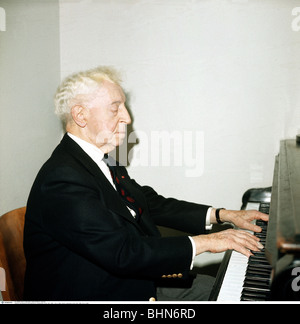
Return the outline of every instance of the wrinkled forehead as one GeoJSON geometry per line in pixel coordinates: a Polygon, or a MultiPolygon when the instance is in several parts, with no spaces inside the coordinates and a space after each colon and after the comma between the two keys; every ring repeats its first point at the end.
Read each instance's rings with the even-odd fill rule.
{"type": "Polygon", "coordinates": [[[93,106],[97,105],[106,106],[111,105],[115,103],[125,103],[126,99],[126,97],[122,88],[120,85],[113,83],[109,81],[104,81],[104,82],[90,93],[89,93],[87,97],[84,98],[88,100],[89,106],[93,106]]]}
{"type": "Polygon", "coordinates": [[[92,94],[91,96],[93,101],[95,100],[104,104],[108,105],[117,102],[123,103],[126,101],[126,97],[123,90],[120,85],[113,83],[109,81],[104,81],[101,86],[96,89],[92,94]]]}

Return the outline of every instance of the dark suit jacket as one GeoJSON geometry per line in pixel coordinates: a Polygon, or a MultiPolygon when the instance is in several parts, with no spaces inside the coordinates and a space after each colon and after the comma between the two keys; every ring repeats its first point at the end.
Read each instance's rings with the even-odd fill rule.
{"type": "Polygon", "coordinates": [[[192,255],[191,243],[187,236],[162,238],[156,225],[169,226],[190,233],[197,234],[205,232],[205,217],[208,206],[190,203],[160,196],[149,186],[141,186],[129,177],[125,168],[121,166],[116,167],[119,179],[143,209],[143,213],[138,221],[134,219],[118,194],[95,163],[69,136],[65,135],[61,142],[39,172],[33,185],[28,199],[24,233],[24,249],[27,262],[24,300],[96,300],[100,301],[121,300],[147,300],[151,297],[156,297],[155,281],[167,274],[183,274],[182,281],[189,271],[192,255]]]}

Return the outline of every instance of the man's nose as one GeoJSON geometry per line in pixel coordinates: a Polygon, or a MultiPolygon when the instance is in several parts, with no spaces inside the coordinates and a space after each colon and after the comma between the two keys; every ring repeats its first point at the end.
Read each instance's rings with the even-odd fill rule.
{"type": "Polygon", "coordinates": [[[131,118],[129,113],[125,105],[122,110],[122,117],[121,115],[122,122],[127,123],[125,124],[130,124],[131,122],[131,118]]]}

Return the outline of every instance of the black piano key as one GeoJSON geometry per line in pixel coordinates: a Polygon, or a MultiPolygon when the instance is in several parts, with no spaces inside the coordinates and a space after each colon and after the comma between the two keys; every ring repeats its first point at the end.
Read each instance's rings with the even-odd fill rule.
{"type": "Polygon", "coordinates": [[[253,254],[254,257],[258,258],[265,259],[265,253],[263,252],[254,251],[253,254]]]}
{"type": "Polygon", "coordinates": [[[245,302],[250,301],[248,302],[253,301],[266,301],[266,298],[262,297],[262,298],[255,296],[256,297],[251,297],[243,296],[242,298],[241,296],[241,301],[247,301],[245,302]]]}
{"type": "Polygon", "coordinates": [[[268,222],[263,221],[261,220],[257,220],[256,223],[256,225],[261,227],[265,229],[266,229],[268,225],[268,222]]]}
{"type": "Polygon", "coordinates": [[[248,264],[252,266],[257,268],[270,269],[271,267],[270,265],[266,260],[257,258],[258,259],[253,259],[248,261],[248,264]]]}
{"type": "Polygon", "coordinates": [[[272,268],[267,262],[265,263],[257,261],[250,261],[249,264],[256,267],[257,268],[263,269],[262,268],[266,269],[271,270],[272,268]]]}
{"type": "Polygon", "coordinates": [[[253,256],[250,256],[248,260],[248,264],[253,265],[258,265],[264,267],[262,266],[267,266],[271,267],[271,266],[267,260],[268,259],[262,258],[261,259],[258,255],[256,258],[253,254],[253,256]]]}
{"type": "Polygon", "coordinates": [[[242,294],[241,301],[266,301],[268,294],[264,293],[261,294],[253,292],[252,294],[246,291],[243,291],[242,294]]]}
{"type": "Polygon", "coordinates": [[[270,280],[268,276],[263,276],[255,274],[248,272],[245,279],[256,281],[263,282],[269,284],[270,284],[270,280]]]}
{"type": "Polygon", "coordinates": [[[241,299],[243,301],[266,301],[269,295],[269,292],[259,292],[251,290],[245,289],[243,289],[241,299]]]}
{"type": "Polygon", "coordinates": [[[265,203],[261,203],[259,209],[260,212],[267,214],[269,214],[270,208],[270,204],[265,203]]]}
{"type": "Polygon", "coordinates": [[[256,292],[270,292],[270,287],[258,287],[250,285],[248,285],[243,288],[246,288],[249,290],[252,290],[256,292]]]}
{"type": "Polygon", "coordinates": [[[271,270],[270,269],[255,267],[257,266],[249,266],[247,269],[247,271],[249,271],[259,274],[263,275],[267,275],[271,273],[271,270]]]}
{"type": "MultiPolygon", "coordinates": [[[[241,295],[241,301],[266,301],[270,293],[271,274],[272,268],[266,258],[265,253],[265,248],[257,252],[252,250],[253,255],[249,258],[241,295]]],[[[254,233],[255,236],[260,239],[261,244],[265,245],[266,241],[267,234],[268,222],[257,220],[256,225],[260,226],[262,230],[258,233],[254,233]]],[[[269,204],[261,204],[260,211],[269,214],[269,204]]]]}
{"type": "Polygon", "coordinates": [[[268,276],[269,278],[271,273],[270,269],[268,269],[253,267],[252,266],[247,268],[247,270],[246,274],[249,270],[249,273],[251,273],[259,275],[263,277],[264,276],[268,276]]]}
{"type": "Polygon", "coordinates": [[[259,262],[268,263],[264,255],[261,255],[257,254],[252,256],[251,256],[249,261],[252,262],[256,261],[259,262]]]}
{"type": "Polygon", "coordinates": [[[263,220],[259,220],[261,219],[257,220],[256,219],[256,223],[258,226],[262,225],[267,226],[268,224],[268,222],[263,220]]]}
{"type": "Polygon", "coordinates": [[[243,287],[258,289],[261,288],[269,289],[270,288],[269,281],[263,281],[257,280],[257,278],[253,280],[247,277],[246,276],[243,287]]]}
{"type": "Polygon", "coordinates": [[[266,237],[266,233],[262,232],[258,232],[253,235],[261,239],[265,239],[266,237]]]}
{"type": "Polygon", "coordinates": [[[253,296],[251,297],[257,296],[264,297],[268,295],[270,293],[267,291],[257,290],[251,289],[253,288],[244,287],[242,291],[242,295],[253,296]]]}
{"type": "Polygon", "coordinates": [[[254,277],[259,278],[266,279],[270,280],[270,273],[265,273],[257,271],[252,270],[248,270],[246,274],[247,277],[254,277]]]}

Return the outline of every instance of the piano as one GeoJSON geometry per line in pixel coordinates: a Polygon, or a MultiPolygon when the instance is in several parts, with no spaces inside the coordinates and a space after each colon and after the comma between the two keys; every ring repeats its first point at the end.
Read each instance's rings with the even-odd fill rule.
{"type": "Polygon", "coordinates": [[[227,250],[218,271],[215,283],[210,296],[211,301],[227,302],[248,301],[300,301],[300,136],[297,136],[296,141],[292,139],[281,141],[279,154],[275,157],[275,165],[272,186],[267,188],[256,188],[247,190],[243,196],[241,209],[256,209],[269,214],[269,222],[256,221],[257,225],[261,226],[263,232],[253,234],[259,236],[265,248],[259,252],[253,252],[254,255],[249,258],[235,251],[227,250]]]}

